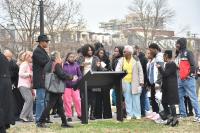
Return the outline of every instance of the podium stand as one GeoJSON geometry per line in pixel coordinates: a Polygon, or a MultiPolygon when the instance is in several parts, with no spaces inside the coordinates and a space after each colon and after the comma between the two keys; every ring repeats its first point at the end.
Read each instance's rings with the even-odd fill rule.
{"type": "Polygon", "coordinates": [[[78,86],[80,88],[81,94],[81,102],[82,120],[82,124],[88,124],[88,96],[87,91],[88,89],[97,88],[111,88],[114,86],[115,90],[116,88],[117,104],[117,120],[119,121],[123,121],[123,117],[122,102],[122,78],[127,74],[124,72],[110,72],[106,71],[106,72],[101,71],[96,71],[94,72],[90,71],[81,79],[83,80],[79,81],[78,86]]]}

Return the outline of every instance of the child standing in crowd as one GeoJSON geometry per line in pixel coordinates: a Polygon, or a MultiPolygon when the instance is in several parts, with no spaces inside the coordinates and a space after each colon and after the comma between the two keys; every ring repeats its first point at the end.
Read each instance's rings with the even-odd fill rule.
{"type": "Polygon", "coordinates": [[[162,76],[162,103],[164,110],[165,115],[168,116],[169,116],[166,124],[169,125],[174,126],[178,125],[178,121],[176,113],[176,109],[175,105],[179,103],[178,91],[177,74],[177,69],[176,65],[172,60],[172,51],[170,50],[166,50],[164,54],[164,61],[166,62],[165,67],[165,69],[162,68],[161,65],[157,64],[158,69],[162,76]]]}
{"type": "Polygon", "coordinates": [[[32,86],[32,75],[33,75],[31,63],[32,63],[32,52],[28,51],[24,53],[23,57],[23,61],[20,66],[19,69],[19,79],[18,84],[19,90],[22,96],[25,101],[23,107],[23,108],[20,115],[20,119],[25,122],[32,121],[33,121],[33,103],[32,86]]]}
{"type": "Polygon", "coordinates": [[[80,67],[76,61],[75,63],[75,55],[72,53],[68,53],[66,57],[66,59],[63,68],[65,73],[67,73],[71,75],[76,75],[78,76],[78,80],[76,81],[66,81],[66,88],[63,97],[64,103],[64,107],[66,115],[69,118],[66,120],[71,121],[72,121],[72,108],[71,110],[72,104],[72,100],[73,100],[78,117],[78,119],[81,119],[81,103],[80,94],[80,90],[78,89],[75,90],[74,85],[82,78],[82,74],[80,68],[80,67]]]}

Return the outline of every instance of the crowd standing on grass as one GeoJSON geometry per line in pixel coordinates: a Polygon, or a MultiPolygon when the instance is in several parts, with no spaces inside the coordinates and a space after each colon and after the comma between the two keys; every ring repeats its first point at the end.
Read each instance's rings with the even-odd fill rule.
{"type": "MultiPolygon", "coordinates": [[[[193,53],[187,49],[187,39],[183,38],[178,39],[176,43],[176,51],[167,50],[163,51],[156,43],[151,43],[145,52],[138,46],[132,46],[128,45],[122,46],[116,46],[113,50],[113,56],[104,47],[101,43],[90,44],[86,44],[78,49],[77,53],[70,52],[66,54],[64,62],[58,51],[49,52],[48,47],[49,39],[47,35],[40,35],[37,40],[38,44],[34,51],[23,51],[19,53],[17,60],[13,59],[12,51],[6,50],[0,53],[0,133],[5,133],[8,128],[17,121],[28,122],[35,122],[38,128],[44,128],[48,127],[46,123],[52,123],[50,117],[51,111],[58,114],[62,122],[61,127],[66,128],[73,128],[69,123],[74,120],[72,107],[74,106],[76,111],[78,120],[82,120],[81,107],[81,90],[77,88],[77,84],[88,71],[124,71],[128,74],[122,79],[123,101],[123,116],[126,120],[147,118],[157,123],[172,126],[178,126],[180,120],[184,119],[189,116],[194,116],[194,122],[200,123],[200,108],[198,99],[200,82],[200,58],[195,62],[193,53]],[[64,87],[60,86],[54,90],[60,89],[64,91],[50,91],[46,84],[46,77],[47,73],[51,73],[55,75],[59,84],[63,83],[64,87]],[[177,106],[179,109],[179,113],[177,113],[177,106]]],[[[113,117],[111,106],[116,106],[116,99],[115,88],[88,88],[89,120],[104,119],[109,119],[113,117]],[[112,102],[111,104],[110,90],[112,90],[112,102]]]]}

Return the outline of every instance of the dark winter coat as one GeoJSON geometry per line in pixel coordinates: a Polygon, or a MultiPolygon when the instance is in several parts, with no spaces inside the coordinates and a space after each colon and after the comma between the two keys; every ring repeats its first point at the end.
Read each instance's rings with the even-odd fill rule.
{"type": "Polygon", "coordinates": [[[101,61],[105,63],[106,65],[104,69],[102,70],[105,71],[111,71],[111,66],[109,58],[106,56],[107,57],[100,59],[99,57],[100,61],[101,61]]]}
{"type": "Polygon", "coordinates": [[[115,71],[117,64],[119,60],[122,56],[117,56],[119,57],[113,57],[111,64],[112,71],[115,71]]]}
{"type": "Polygon", "coordinates": [[[171,105],[178,104],[179,102],[178,90],[177,75],[177,68],[175,63],[173,62],[168,62],[170,63],[166,63],[164,71],[162,67],[159,68],[159,70],[162,76],[162,102],[169,104],[167,105],[171,105]]]}
{"type": "Polygon", "coordinates": [[[61,80],[65,81],[66,80],[72,80],[73,79],[73,75],[71,75],[67,73],[66,74],[62,67],[62,65],[57,63],[56,65],[55,62],[51,61],[49,61],[45,66],[44,70],[46,74],[47,73],[48,73],[52,71],[52,69],[56,76],[61,80]],[[55,66],[54,67],[54,68],[51,67],[55,66]]]}
{"type": "Polygon", "coordinates": [[[145,58],[145,54],[141,52],[140,52],[138,56],[139,59],[142,66],[144,77],[144,84],[146,85],[148,79],[147,78],[147,71],[146,67],[148,62],[146,56],[145,58]]]}
{"type": "Polygon", "coordinates": [[[1,52],[0,54],[0,67],[1,65],[0,72],[0,127],[11,124],[14,124],[14,118],[13,103],[12,88],[10,72],[9,65],[10,65],[8,60],[6,58],[1,52]]]}
{"type": "Polygon", "coordinates": [[[44,50],[39,44],[35,50],[34,50],[32,58],[33,60],[33,86],[35,89],[40,88],[45,88],[44,82],[45,78],[45,75],[44,68],[47,62],[48,64],[49,60],[49,57],[45,50],[44,50]]]}
{"type": "Polygon", "coordinates": [[[13,60],[13,58],[10,62],[10,67],[11,81],[13,86],[14,84],[14,88],[17,88],[18,84],[18,80],[19,66],[17,64],[16,60],[13,60]]]}

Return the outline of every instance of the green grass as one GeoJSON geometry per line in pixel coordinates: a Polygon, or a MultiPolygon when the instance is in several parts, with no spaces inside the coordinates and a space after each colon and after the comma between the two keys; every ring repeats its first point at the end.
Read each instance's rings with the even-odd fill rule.
{"type": "Polygon", "coordinates": [[[200,123],[198,123],[192,122],[191,118],[186,119],[188,120],[181,121],[177,127],[173,127],[157,124],[149,120],[144,119],[140,120],[135,120],[120,122],[118,122],[115,120],[96,121],[92,122],[90,121],[88,125],[76,124],[74,124],[74,128],[71,129],[67,128],[68,129],[61,128],[59,123],[50,124],[49,128],[45,129],[41,128],[35,128],[37,127],[33,124],[29,124],[25,123],[26,124],[20,124],[11,128],[8,133],[196,133],[200,132],[200,123]]]}

